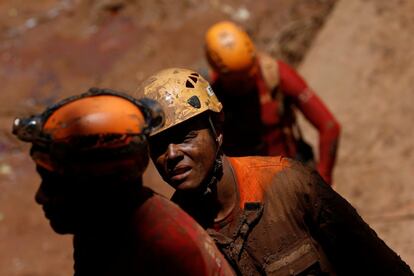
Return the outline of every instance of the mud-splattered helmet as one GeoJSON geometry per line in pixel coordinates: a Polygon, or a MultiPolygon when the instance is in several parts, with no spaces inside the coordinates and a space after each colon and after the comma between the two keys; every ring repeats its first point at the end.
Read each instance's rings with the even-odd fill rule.
{"type": "Polygon", "coordinates": [[[222,110],[222,105],[217,98],[208,82],[196,72],[191,70],[179,68],[170,68],[161,71],[151,76],[145,81],[140,86],[134,94],[135,97],[143,97],[151,99],[159,103],[164,111],[165,117],[165,121],[164,125],[151,133],[152,136],[207,111],[218,113],[222,110]]]}

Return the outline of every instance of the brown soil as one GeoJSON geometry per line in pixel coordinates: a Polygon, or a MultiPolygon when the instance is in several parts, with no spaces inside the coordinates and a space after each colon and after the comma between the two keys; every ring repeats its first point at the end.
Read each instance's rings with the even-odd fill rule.
{"type": "MultiPolygon", "coordinates": [[[[414,102],[414,63],[413,38],[414,22],[412,16],[414,5],[412,1],[347,0],[338,2],[329,19],[312,46],[300,68],[302,73],[328,104],[342,124],[343,130],[335,176],[335,189],[350,201],[377,232],[410,266],[414,267],[414,198],[413,182],[414,146],[413,142],[414,132],[412,125],[414,114],[412,106],[414,102]]],[[[315,142],[315,134],[311,128],[307,128],[307,134],[315,142]]]]}

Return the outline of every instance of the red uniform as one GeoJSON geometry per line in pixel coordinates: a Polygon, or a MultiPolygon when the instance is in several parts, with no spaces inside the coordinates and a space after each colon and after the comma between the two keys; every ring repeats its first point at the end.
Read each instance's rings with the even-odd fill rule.
{"type": "Polygon", "coordinates": [[[319,159],[317,165],[317,170],[328,184],[332,182],[332,172],[335,161],[340,130],[340,126],[328,109],[296,71],[284,62],[278,60],[275,68],[278,72],[278,85],[272,89],[267,84],[262,72],[256,74],[253,91],[239,96],[228,95],[225,91],[220,74],[213,73],[213,89],[223,104],[225,113],[224,134],[224,152],[231,156],[256,155],[281,155],[297,159],[301,153],[298,144],[299,136],[296,129],[295,109],[300,110],[307,119],[319,131],[319,159]]]}
{"type": "Polygon", "coordinates": [[[126,212],[122,215],[115,217],[107,213],[108,219],[107,227],[98,231],[83,232],[75,234],[74,243],[75,275],[189,275],[223,276],[234,275],[233,271],[208,234],[188,215],[172,202],[154,193],[148,189],[144,188],[132,213],[126,212]]]}

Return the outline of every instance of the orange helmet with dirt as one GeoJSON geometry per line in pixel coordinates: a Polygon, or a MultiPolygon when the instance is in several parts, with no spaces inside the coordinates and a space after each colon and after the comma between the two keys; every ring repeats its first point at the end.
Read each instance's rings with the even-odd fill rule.
{"type": "Polygon", "coordinates": [[[36,164],[48,170],[63,173],[84,173],[90,175],[113,173],[119,171],[125,172],[129,169],[141,174],[147,166],[148,159],[146,135],[157,126],[163,124],[163,114],[159,105],[148,99],[137,100],[127,95],[110,90],[96,89],[90,89],[87,93],[68,98],[48,108],[41,114],[26,118],[17,118],[14,123],[13,132],[19,139],[33,144],[32,157],[36,164]]]}
{"type": "Polygon", "coordinates": [[[69,140],[75,136],[101,135],[110,134],[132,134],[143,133],[146,122],[144,116],[134,103],[124,98],[113,95],[101,95],[92,97],[85,97],[64,105],[50,115],[45,122],[43,126],[43,132],[48,135],[55,141],[60,141],[69,140]]]}
{"type": "Polygon", "coordinates": [[[205,38],[205,45],[206,55],[209,62],[213,69],[219,73],[240,72],[250,71],[256,65],[256,52],[254,44],[246,32],[236,24],[229,21],[222,21],[211,26],[206,33],[205,38]]]}

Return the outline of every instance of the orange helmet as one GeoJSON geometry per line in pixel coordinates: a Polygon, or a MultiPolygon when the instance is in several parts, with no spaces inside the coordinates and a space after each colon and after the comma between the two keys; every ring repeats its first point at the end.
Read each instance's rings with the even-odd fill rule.
{"type": "Polygon", "coordinates": [[[205,38],[205,47],[207,59],[214,70],[220,73],[237,72],[243,72],[251,70],[256,62],[256,52],[254,44],[246,32],[237,25],[228,21],[222,21],[211,26],[206,33],[205,38]]]}
{"type": "Polygon", "coordinates": [[[63,173],[85,173],[89,175],[94,175],[117,172],[118,170],[125,171],[129,168],[134,172],[142,174],[148,164],[147,144],[146,137],[151,131],[163,123],[163,114],[159,105],[148,99],[137,100],[127,95],[115,91],[92,88],[87,93],[65,99],[58,103],[48,108],[42,114],[29,117],[14,119],[13,132],[19,139],[33,144],[32,157],[36,164],[48,170],[63,173]]]}

